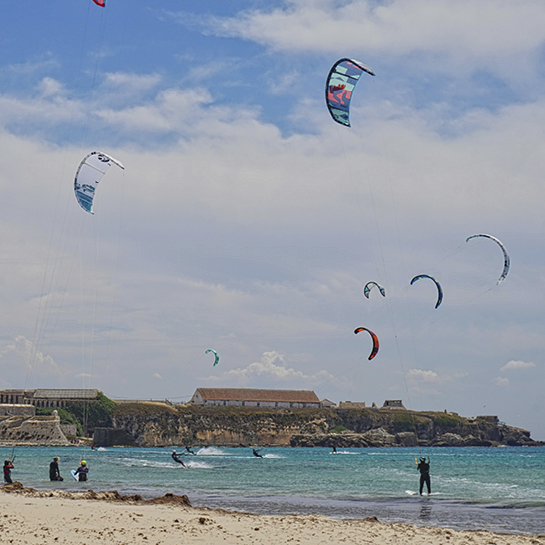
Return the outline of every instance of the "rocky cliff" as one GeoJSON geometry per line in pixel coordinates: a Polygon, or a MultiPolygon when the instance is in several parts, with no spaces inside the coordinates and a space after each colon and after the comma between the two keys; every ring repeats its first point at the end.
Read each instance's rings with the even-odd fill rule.
{"type": "Polygon", "coordinates": [[[124,403],[116,408],[112,416],[113,428],[96,429],[94,443],[106,445],[165,446],[192,445],[207,446],[317,446],[364,447],[405,446],[460,446],[543,445],[530,439],[530,432],[502,424],[494,417],[464,418],[452,413],[423,412],[383,409],[262,409],[238,407],[209,407],[187,406],[172,407],[158,403],[124,403]]]}

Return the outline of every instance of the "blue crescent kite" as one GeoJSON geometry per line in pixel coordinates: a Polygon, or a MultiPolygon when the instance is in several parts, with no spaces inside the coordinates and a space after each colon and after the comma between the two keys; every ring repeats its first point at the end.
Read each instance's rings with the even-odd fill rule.
{"type": "Polygon", "coordinates": [[[500,247],[503,253],[504,259],[504,265],[502,273],[496,284],[498,285],[504,280],[507,275],[509,271],[510,265],[510,258],[503,243],[500,240],[493,236],[488,234],[474,234],[476,235],[469,236],[466,240],[467,243],[471,238],[482,237],[488,238],[496,242],[500,247]]]}
{"type": "Polygon", "coordinates": [[[124,170],[124,166],[118,161],[103,153],[95,151],[89,154],[81,161],[76,172],[74,183],[74,189],[76,198],[80,206],[86,211],[93,214],[93,201],[96,189],[100,181],[110,166],[113,164],[124,170]]]}
{"type": "Polygon", "coordinates": [[[373,286],[376,286],[379,290],[382,296],[385,297],[386,295],[384,287],[374,281],[370,281],[364,286],[363,291],[364,296],[369,299],[370,295],[369,295],[371,290],[373,286]]]}
{"type": "Polygon", "coordinates": [[[207,354],[211,352],[215,355],[215,359],[213,365],[214,366],[216,366],[218,364],[219,360],[219,356],[217,352],[215,350],[211,349],[207,349],[205,352],[205,354],[207,354]]]}
{"type": "Polygon", "coordinates": [[[352,59],[344,58],[336,62],[331,69],[327,77],[325,91],[326,104],[333,119],[338,123],[350,127],[349,110],[353,92],[358,81],[364,71],[373,77],[375,75],[371,68],[360,62],[352,59]]]}
{"type": "Polygon", "coordinates": [[[413,278],[410,283],[412,285],[417,281],[423,278],[426,278],[432,280],[436,285],[438,292],[438,296],[437,301],[435,307],[437,309],[441,303],[443,298],[443,291],[440,284],[439,283],[436,279],[431,276],[423,274],[422,275],[418,275],[413,278]]]}

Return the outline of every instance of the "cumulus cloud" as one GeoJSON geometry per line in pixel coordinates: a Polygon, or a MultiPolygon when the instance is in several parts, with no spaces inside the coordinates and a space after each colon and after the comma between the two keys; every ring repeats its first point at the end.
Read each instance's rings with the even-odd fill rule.
{"type": "Polygon", "coordinates": [[[505,387],[509,386],[510,383],[508,379],[503,377],[496,377],[498,378],[494,379],[494,383],[499,387],[505,387]]]}
{"type": "Polygon", "coordinates": [[[158,373],[155,373],[151,376],[153,376],[153,378],[162,380],[163,379],[162,375],[158,373]]]}
{"type": "Polygon", "coordinates": [[[244,368],[239,368],[231,370],[224,374],[226,379],[233,379],[247,383],[255,378],[261,378],[265,377],[284,382],[297,381],[306,381],[312,383],[332,379],[335,377],[326,371],[322,370],[315,374],[309,375],[286,366],[285,363],[285,356],[275,351],[269,351],[263,353],[261,361],[252,363],[244,368]]]}
{"type": "Polygon", "coordinates": [[[415,381],[419,381],[431,383],[440,383],[444,380],[440,378],[438,374],[433,371],[429,370],[411,369],[408,373],[408,378],[415,381]]]}
{"type": "Polygon", "coordinates": [[[519,360],[511,360],[505,365],[500,369],[501,371],[517,369],[525,369],[534,368],[536,367],[535,363],[531,362],[527,362],[519,360]]]}
{"type": "Polygon", "coordinates": [[[6,343],[0,350],[0,361],[3,370],[2,375],[3,382],[7,380],[12,384],[12,387],[20,387],[27,379],[32,378],[58,376],[61,374],[60,368],[51,356],[45,355],[29,340],[20,334],[6,343]]]}
{"type": "MultiPolygon", "coordinates": [[[[479,0],[456,2],[441,0],[430,3],[425,0],[395,0],[388,2],[377,2],[369,0],[350,0],[340,3],[336,0],[286,0],[283,6],[275,9],[259,10],[247,10],[229,18],[212,18],[208,20],[208,31],[220,36],[237,37],[254,41],[276,50],[334,52],[350,50],[401,55],[426,52],[434,56],[444,54],[461,59],[495,56],[511,50],[532,50],[543,43],[543,27],[545,23],[545,14],[539,1],[533,0],[522,0],[516,3],[500,3],[489,0],[479,0]]],[[[183,24],[187,18],[184,14],[176,14],[178,21],[183,24]]]]}

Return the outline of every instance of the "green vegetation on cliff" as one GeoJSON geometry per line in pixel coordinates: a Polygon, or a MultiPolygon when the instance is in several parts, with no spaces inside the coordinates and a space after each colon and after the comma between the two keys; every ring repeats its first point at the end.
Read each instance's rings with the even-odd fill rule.
{"type": "Polygon", "coordinates": [[[71,424],[76,426],[78,436],[82,436],[88,433],[92,433],[95,427],[106,426],[111,426],[111,416],[114,412],[117,404],[112,400],[105,396],[102,392],[98,392],[97,401],[74,401],[69,403],[63,408],[36,408],[36,415],[51,415],[54,410],[57,410],[61,424],[71,424]]]}

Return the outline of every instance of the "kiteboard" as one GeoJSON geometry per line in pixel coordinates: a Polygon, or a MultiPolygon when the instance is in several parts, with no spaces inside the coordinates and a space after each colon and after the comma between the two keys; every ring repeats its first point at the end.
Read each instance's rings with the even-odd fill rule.
{"type": "Polygon", "coordinates": [[[79,481],[78,475],[77,474],[77,470],[72,469],[70,472],[72,476],[75,479],[73,480],[79,481]]]}

